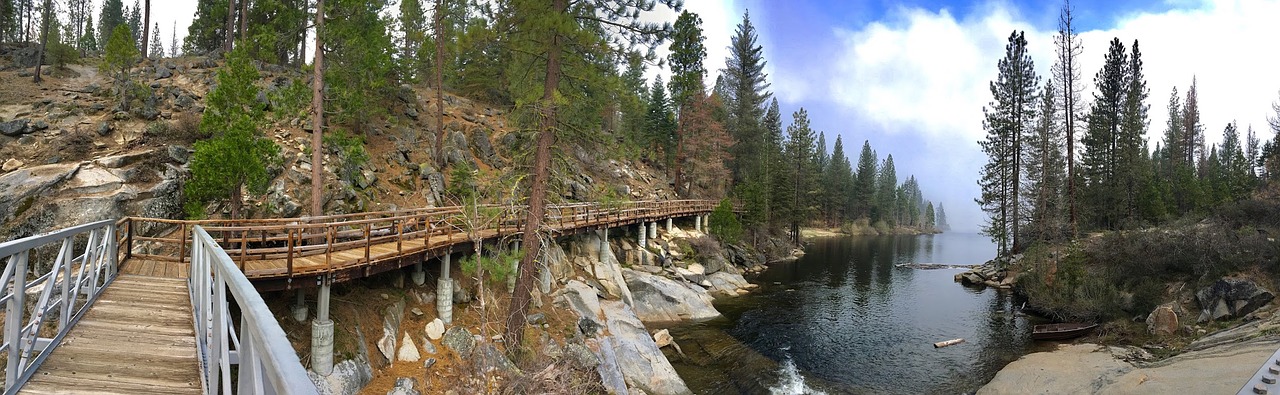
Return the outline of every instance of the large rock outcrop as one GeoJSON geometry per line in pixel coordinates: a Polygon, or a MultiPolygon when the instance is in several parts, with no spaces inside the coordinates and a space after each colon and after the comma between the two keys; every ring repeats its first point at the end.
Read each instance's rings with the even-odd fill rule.
{"type": "Polygon", "coordinates": [[[572,262],[582,267],[588,273],[593,273],[607,295],[624,300],[628,305],[633,303],[633,295],[621,271],[621,266],[616,257],[606,243],[602,243],[600,234],[596,232],[589,232],[582,235],[575,236],[570,239],[570,253],[572,262]]]}
{"type": "Polygon", "coordinates": [[[1241,317],[1254,311],[1270,302],[1274,297],[1273,293],[1249,279],[1234,277],[1227,277],[1219,280],[1209,286],[1198,291],[1195,296],[1202,311],[1197,321],[1202,322],[1213,320],[1221,320],[1241,317]]]}
{"type": "Polygon", "coordinates": [[[696,285],[630,269],[622,269],[623,276],[632,292],[635,315],[645,322],[675,322],[685,320],[697,320],[717,317],[721,315],[712,305],[714,298],[704,289],[696,285]]]}

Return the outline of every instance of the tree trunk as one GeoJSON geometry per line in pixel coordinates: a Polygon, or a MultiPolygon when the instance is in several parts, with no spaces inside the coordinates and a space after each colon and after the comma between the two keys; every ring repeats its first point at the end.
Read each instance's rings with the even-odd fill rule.
{"type": "Polygon", "coordinates": [[[443,0],[436,0],[434,15],[435,45],[435,58],[436,62],[435,69],[435,87],[437,95],[436,100],[437,107],[436,140],[434,151],[434,155],[438,169],[442,172],[444,171],[444,156],[442,151],[444,138],[443,119],[444,113],[442,73],[443,75],[443,58],[444,44],[442,18],[443,0]]]}
{"type": "MultiPolygon", "coordinates": [[[[543,111],[535,153],[534,174],[529,199],[529,205],[522,242],[526,249],[518,269],[519,273],[505,325],[505,342],[508,354],[514,355],[520,348],[535,275],[535,261],[540,251],[539,232],[545,208],[547,178],[549,178],[550,150],[554,137],[556,123],[556,107],[554,94],[558,87],[561,76],[561,52],[562,38],[557,31],[553,30],[548,45],[546,75],[542,100],[543,111]]],[[[553,13],[567,13],[567,0],[553,0],[552,5],[553,13]]]]}
{"type": "Polygon", "coordinates": [[[688,194],[684,187],[683,174],[683,148],[686,132],[686,118],[685,113],[690,104],[686,103],[681,106],[677,130],[677,139],[673,179],[675,184],[675,190],[677,195],[688,194]]]}
{"type": "Polygon", "coordinates": [[[231,219],[241,219],[241,211],[243,204],[243,197],[242,190],[245,182],[242,180],[236,184],[231,193],[230,202],[230,213],[231,219]]]}
{"type": "Polygon", "coordinates": [[[44,6],[43,25],[41,42],[36,60],[35,70],[33,80],[37,84],[41,82],[41,67],[45,56],[49,33],[49,20],[52,15],[50,11],[52,5],[50,0],[46,0],[44,6]]]}
{"type": "Polygon", "coordinates": [[[148,59],[148,53],[150,40],[148,40],[150,31],[150,0],[145,0],[144,13],[144,20],[142,28],[141,45],[141,60],[145,60],[148,59]]]}
{"type": "MultiPolygon", "coordinates": [[[[302,18],[300,27],[301,31],[301,38],[298,50],[298,55],[296,59],[297,63],[297,67],[301,68],[305,64],[306,52],[305,52],[307,37],[307,27],[305,18],[302,18]]],[[[303,0],[302,3],[304,14],[307,9],[308,2],[307,0],[303,0]]]]}
{"type": "Polygon", "coordinates": [[[323,129],[323,39],[321,32],[323,28],[324,14],[324,0],[317,0],[316,15],[316,41],[315,56],[313,66],[313,129],[311,142],[312,150],[312,168],[311,191],[312,197],[311,216],[323,216],[322,178],[323,174],[323,157],[322,153],[323,147],[322,139],[323,129]]]}
{"type": "Polygon", "coordinates": [[[241,40],[247,41],[246,33],[247,17],[247,5],[249,0],[240,0],[239,25],[239,35],[241,40]]]}
{"type": "MultiPolygon", "coordinates": [[[[227,56],[232,49],[234,25],[236,11],[235,0],[228,0],[228,12],[225,31],[225,38],[223,48],[224,52],[224,56],[227,56]]],[[[240,0],[244,2],[248,0],[240,0]]]]}

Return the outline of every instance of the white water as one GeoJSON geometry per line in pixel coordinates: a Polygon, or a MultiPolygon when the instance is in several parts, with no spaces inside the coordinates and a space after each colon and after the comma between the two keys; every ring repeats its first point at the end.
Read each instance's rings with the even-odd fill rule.
{"type": "Polygon", "coordinates": [[[824,392],[811,388],[805,384],[804,378],[800,373],[789,355],[779,367],[779,382],[770,388],[771,393],[775,395],[825,395],[824,392]]]}

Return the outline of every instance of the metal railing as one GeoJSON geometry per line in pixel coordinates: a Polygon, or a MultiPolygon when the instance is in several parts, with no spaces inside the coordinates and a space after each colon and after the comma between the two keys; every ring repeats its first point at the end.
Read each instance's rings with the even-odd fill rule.
{"type": "Polygon", "coordinates": [[[261,297],[230,257],[202,227],[197,225],[192,230],[189,283],[204,392],[230,394],[317,394],[316,388],[309,378],[290,342],[261,297]],[[240,311],[240,323],[238,330],[232,322],[229,300],[233,298],[240,311]],[[237,373],[232,375],[232,365],[239,365],[237,373]]]}
{"type": "Polygon", "coordinates": [[[6,357],[4,390],[5,394],[16,393],[97,299],[103,289],[113,281],[117,273],[117,254],[116,221],[106,220],[64,229],[48,234],[29,237],[0,244],[0,258],[7,262],[0,279],[0,302],[5,304],[3,339],[0,350],[6,357]],[[30,293],[39,294],[33,304],[26,300],[30,293]]]}

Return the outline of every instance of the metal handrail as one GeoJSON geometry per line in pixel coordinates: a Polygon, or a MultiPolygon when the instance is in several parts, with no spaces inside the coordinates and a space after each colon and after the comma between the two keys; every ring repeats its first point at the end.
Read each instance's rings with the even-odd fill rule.
{"type": "Polygon", "coordinates": [[[194,323],[202,371],[201,378],[205,393],[242,394],[317,394],[317,389],[309,378],[290,342],[259,294],[230,257],[202,227],[198,225],[193,227],[191,234],[191,270],[189,279],[194,323]],[[229,297],[235,301],[241,314],[239,329],[232,325],[229,306],[229,297]],[[233,379],[231,365],[239,365],[237,373],[233,379]]]}
{"type": "Polygon", "coordinates": [[[96,301],[102,290],[114,280],[117,273],[117,253],[116,220],[106,220],[69,228],[51,233],[0,243],[0,258],[7,262],[0,279],[0,302],[5,303],[4,336],[0,351],[7,354],[4,389],[5,394],[16,393],[96,301]],[[55,244],[59,245],[56,256],[45,272],[31,273],[31,251],[55,244]],[[56,333],[52,338],[41,337],[39,331],[54,312],[57,312],[56,333]],[[38,291],[39,299],[29,307],[25,299],[29,290],[38,291]]]}

